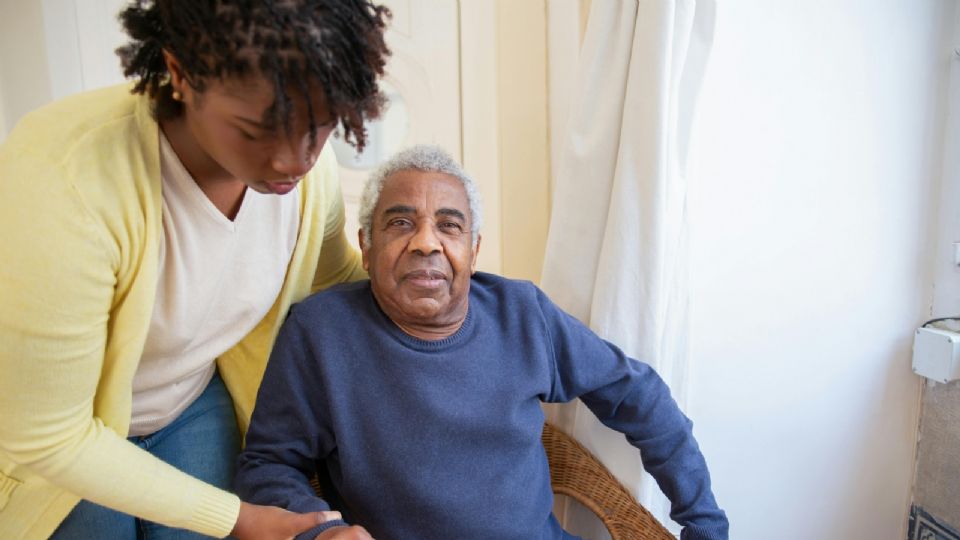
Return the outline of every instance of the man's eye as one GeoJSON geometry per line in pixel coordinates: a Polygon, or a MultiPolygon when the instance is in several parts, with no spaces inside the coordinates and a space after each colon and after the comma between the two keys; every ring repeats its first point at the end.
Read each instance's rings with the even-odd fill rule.
{"type": "Polygon", "coordinates": [[[239,133],[240,132],[244,139],[251,141],[254,141],[258,139],[258,137],[242,129],[238,129],[239,133]]]}
{"type": "Polygon", "coordinates": [[[457,233],[462,232],[463,228],[459,223],[450,221],[452,222],[444,222],[439,225],[442,231],[453,233],[457,233]]]}
{"type": "Polygon", "coordinates": [[[407,227],[411,225],[411,223],[408,219],[400,218],[396,218],[398,219],[393,219],[389,221],[387,225],[390,227],[407,227]]]}

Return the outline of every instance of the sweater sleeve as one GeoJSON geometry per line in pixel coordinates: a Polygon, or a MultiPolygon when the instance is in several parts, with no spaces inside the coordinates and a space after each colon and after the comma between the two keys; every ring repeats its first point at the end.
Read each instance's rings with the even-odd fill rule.
{"type": "Polygon", "coordinates": [[[324,289],[334,284],[365,279],[368,275],[362,267],[360,253],[349,243],[345,226],[345,211],[334,152],[330,149],[325,149],[317,171],[324,183],[327,205],[323,244],[320,251],[321,255],[311,289],[314,292],[324,289]]]}
{"type": "Polygon", "coordinates": [[[644,469],[651,474],[671,503],[671,518],[683,525],[681,540],[727,540],[728,524],[725,514],[718,506],[711,490],[710,477],[705,460],[692,433],[692,423],[680,410],[662,379],[650,366],[627,357],[614,345],[603,340],[574,318],[561,310],[538,291],[539,300],[554,351],[555,373],[551,401],[564,402],[579,398],[607,426],[624,434],[631,445],[639,449],[644,469]]]}
{"type": "MultiPolygon", "coordinates": [[[[105,408],[98,387],[103,372],[121,367],[104,364],[108,332],[116,332],[114,312],[132,309],[118,294],[117,274],[122,263],[117,247],[63,171],[50,164],[58,156],[44,155],[14,133],[0,151],[0,250],[0,426],[0,452],[4,458],[59,487],[98,504],[154,521],[215,536],[228,535],[239,513],[238,497],[196,480],[131,444],[95,415],[96,408],[105,408]]],[[[112,158],[85,155],[88,160],[112,158]]]]}
{"type": "MultiPolygon", "coordinates": [[[[324,385],[314,365],[316,361],[308,350],[308,334],[297,321],[296,305],[281,328],[263,378],[247,435],[245,448],[239,457],[234,486],[240,497],[245,501],[257,504],[278,506],[295,512],[329,511],[330,505],[317,495],[310,483],[316,472],[316,463],[333,451],[333,437],[324,414],[324,385]]],[[[297,539],[312,539],[322,531],[335,526],[346,525],[344,521],[330,521],[301,534],[297,539]]]]}

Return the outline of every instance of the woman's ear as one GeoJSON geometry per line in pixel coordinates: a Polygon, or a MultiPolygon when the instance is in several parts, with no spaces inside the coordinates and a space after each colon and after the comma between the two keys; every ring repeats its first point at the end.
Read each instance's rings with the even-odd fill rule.
{"type": "Polygon", "coordinates": [[[183,101],[185,97],[185,93],[190,91],[191,89],[186,79],[182,66],[177,58],[165,48],[162,52],[167,70],[170,76],[170,82],[172,89],[174,98],[178,101],[183,101]]]}

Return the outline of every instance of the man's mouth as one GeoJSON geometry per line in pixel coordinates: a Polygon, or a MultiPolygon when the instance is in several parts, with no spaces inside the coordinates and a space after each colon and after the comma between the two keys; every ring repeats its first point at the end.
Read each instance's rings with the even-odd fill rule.
{"type": "Polygon", "coordinates": [[[406,274],[403,279],[415,286],[423,288],[437,288],[443,285],[446,281],[446,277],[444,273],[438,270],[416,270],[406,274]]]}

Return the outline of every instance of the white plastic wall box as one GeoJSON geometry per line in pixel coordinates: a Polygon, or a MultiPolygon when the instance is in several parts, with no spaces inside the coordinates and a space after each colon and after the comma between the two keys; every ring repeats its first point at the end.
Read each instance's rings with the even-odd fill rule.
{"type": "Polygon", "coordinates": [[[921,327],[916,331],[913,349],[913,359],[912,364],[914,372],[931,380],[944,383],[960,378],[960,333],[929,327],[921,327]]]}

